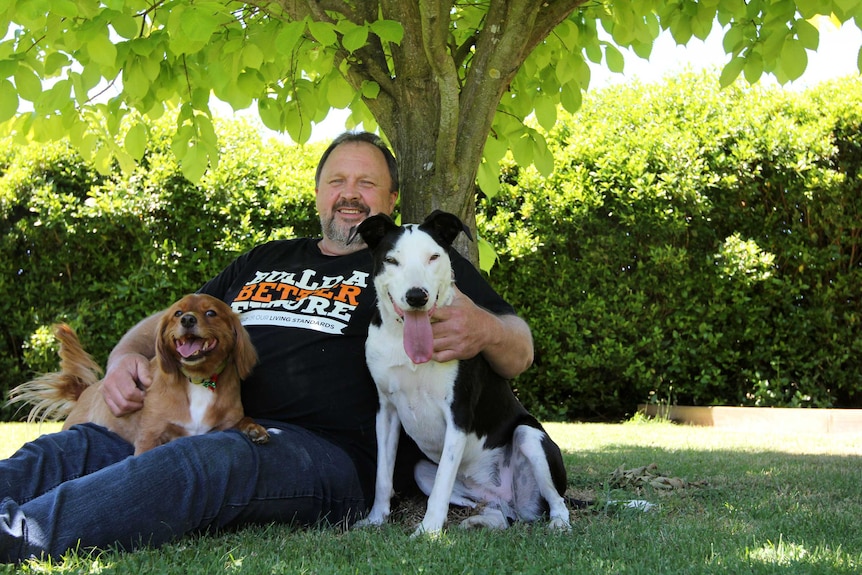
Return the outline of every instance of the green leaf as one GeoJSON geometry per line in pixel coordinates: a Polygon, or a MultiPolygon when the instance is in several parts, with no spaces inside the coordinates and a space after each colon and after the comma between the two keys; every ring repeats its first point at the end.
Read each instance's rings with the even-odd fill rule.
{"type": "Polygon", "coordinates": [[[44,70],[45,77],[50,77],[58,73],[66,66],[70,64],[69,57],[60,52],[52,52],[45,57],[44,70]]]}
{"type": "Polygon", "coordinates": [[[343,108],[348,107],[354,96],[354,91],[351,85],[338,73],[330,75],[329,79],[326,86],[326,99],[329,105],[335,108],[343,108]]]}
{"type": "Polygon", "coordinates": [[[819,45],[819,32],[816,27],[806,20],[798,20],[794,25],[798,38],[804,48],[816,51],[819,45]]]}
{"type": "Polygon", "coordinates": [[[196,143],[191,143],[180,163],[181,170],[186,179],[192,182],[198,182],[206,172],[208,165],[208,157],[203,147],[196,143]]]}
{"type": "Polygon", "coordinates": [[[92,61],[104,66],[112,67],[116,64],[117,50],[106,34],[98,34],[87,42],[87,51],[92,61]]]}
{"type": "Polygon", "coordinates": [[[797,79],[803,75],[808,63],[808,58],[807,53],[802,43],[799,40],[791,39],[786,41],[781,53],[780,60],[781,67],[787,76],[791,81],[797,79]]]}
{"type": "Polygon", "coordinates": [[[745,79],[751,84],[755,84],[759,80],[763,73],[763,62],[761,56],[756,53],[751,53],[746,59],[744,70],[745,79]]]}
{"type": "Polygon", "coordinates": [[[288,135],[293,141],[299,144],[303,144],[310,138],[311,132],[311,127],[310,118],[306,118],[298,107],[294,105],[288,105],[285,111],[285,125],[288,135]]]}
{"type": "Polygon", "coordinates": [[[352,53],[366,45],[368,34],[368,29],[364,26],[356,26],[345,32],[342,38],[342,46],[351,53],[352,53]]]}
{"type": "Polygon", "coordinates": [[[742,71],[745,65],[745,59],[741,57],[734,57],[722,70],[719,80],[721,88],[724,88],[732,84],[737,78],[742,71]]]}
{"type": "Polygon", "coordinates": [[[0,79],[0,122],[4,122],[13,117],[16,113],[18,108],[19,102],[17,91],[12,83],[6,79],[0,79]]]}
{"type": "Polygon", "coordinates": [[[520,137],[514,140],[511,147],[514,158],[517,163],[523,166],[532,164],[534,160],[535,142],[526,133],[520,137]]]}
{"type": "Polygon", "coordinates": [[[489,198],[493,198],[498,194],[500,186],[499,177],[499,163],[486,160],[480,163],[477,175],[477,183],[484,194],[489,198]]]}
{"type": "Polygon", "coordinates": [[[556,101],[548,96],[542,95],[535,98],[535,112],[536,118],[540,125],[546,130],[550,131],[556,123],[557,119],[557,112],[556,101]]]}
{"type": "Polygon", "coordinates": [[[308,28],[312,36],[323,46],[331,46],[336,44],[338,39],[335,32],[335,28],[330,22],[308,21],[308,28]]]}
{"type": "Polygon", "coordinates": [[[270,98],[261,98],[258,102],[258,112],[264,126],[271,130],[280,132],[284,130],[282,107],[280,103],[270,98]]]}
{"type": "Polygon", "coordinates": [[[583,99],[581,89],[579,84],[575,82],[570,82],[562,86],[561,90],[560,101],[567,112],[574,113],[580,109],[583,99]]]}
{"type": "Polygon", "coordinates": [[[68,0],[52,0],[51,5],[51,12],[56,15],[66,18],[76,18],[78,15],[78,8],[75,2],[68,0]]]}
{"type": "Polygon", "coordinates": [[[489,136],[485,143],[483,151],[483,156],[485,160],[493,165],[498,165],[500,161],[504,158],[509,148],[508,143],[500,140],[492,136],[489,136]]]}
{"type": "Polygon", "coordinates": [[[606,43],[605,50],[605,55],[608,67],[611,72],[620,73],[624,72],[625,61],[622,53],[614,46],[606,43]]]}
{"type": "Polygon", "coordinates": [[[400,22],[392,20],[379,20],[370,24],[371,31],[379,37],[382,42],[389,42],[400,45],[403,38],[404,32],[403,26],[400,22]]]}
{"type": "Polygon", "coordinates": [[[533,162],[537,170],[542,176],[546,177],[550,176],[554,169],[554,159],[553,155],[548,148],[547,143],[542,136],[539,136],[534,142],[534,157],[533,162]]]}
{"type": "Polygon", "coordinates": [[[136,123],[128,131],[124,139],[124,147],[130,157],[136,161],[140,161],[143,157],[146,149],[147,137],[147,131],[144,123],[136,123]]]}
{"type": "Polygon", "coordinates": [[[579,47],[579,29],[577,25],[570,20],[565,20],[556,27],[553,34],[560,38],[567,51],[573,52],[579,47]]]}
{"type": "Polygon", "coordinates": [[[40,79],[32,69],[23,64],[18,66],[14,74],[14,80],[20,97],[31,102],[35,101],[42,94],[42,83],[40,79]]]}
{"type": "Polygon", "coordinates": [[[380,86],[376,82],[370,81],[364,81],[361,87],[361,93],[364,98],[373,99],[377,98],[380,91],[380,86]]]}
{"type": "Polygon", "coordinates": [[[248,68],[259,69],[263,63],[264,59],[263,51],[255,44],[246,44],[242,51],[242,65],[248,68]]]}
{"type": "Polygon", "coordinates": [[[293,21],[284,25],[276,36],[275,43],[276,49],[279,53],[287,55],[292,53],[295,47],[301,38],[305,30],[305,21],[293,21]]]}
{"type": "Polygon", "coordinates": [[[488,241],[479,236],[478,241],[479,260],[480,268],[484,272],[489,273],[499,258],[494,248],[488,241]]]}
{"type": "Polygon", "coordinates": [[[114,14],[110,19],[110,23],[115,32],[121,37],[130,40],[137,37],[140,32],[140,28],[138,23],[132,15],[127,13],[114,14]]]}

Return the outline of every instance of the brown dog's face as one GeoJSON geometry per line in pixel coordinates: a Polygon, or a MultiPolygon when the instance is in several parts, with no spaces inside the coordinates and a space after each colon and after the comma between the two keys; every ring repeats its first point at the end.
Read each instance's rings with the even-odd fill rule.
{"type": "Polygon", "coordinates": [[[169,373],[178,373],[182,368],[189,375],[206,377],[220,370],[231,355],[241,379],[247,377],[257,361],[257,355],[237,314],[224,302],[211,296],[200,294],[192,294],[184,297],[170,307],[162,317],[156,342],[156,349],[162,371],[169,373]]]}

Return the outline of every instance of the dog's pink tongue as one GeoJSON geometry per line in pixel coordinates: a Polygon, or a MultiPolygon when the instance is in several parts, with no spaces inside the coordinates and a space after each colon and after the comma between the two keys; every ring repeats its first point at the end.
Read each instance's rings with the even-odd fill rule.
{"type": "Polygon", "coordinates": [[[430,320],[427,312],[421,311],[405,311],[403,320],[404,324],[404,337],[403,342],[405,351],[413,363],[418,364],[427,362],[431,359],[433,352],[433,338],[430,320]]]}
{"type": "Polygon", "coordinates": [[[197,339],[192,339],[181,342],[177,346],[177,352],[184,358],[188,358],[201,350],[203,344],[203,340],[197,339]]]}

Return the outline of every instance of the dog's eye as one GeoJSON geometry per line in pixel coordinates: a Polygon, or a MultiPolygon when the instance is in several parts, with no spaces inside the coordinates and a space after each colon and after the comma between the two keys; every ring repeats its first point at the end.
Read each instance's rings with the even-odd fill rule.
{"type": "Polygon", "coordinates": [[[436,253],[430,256],[429,261],[435,261],[440,258],[440,254],[436,253]]]}
{"type": "Polygon", "coordinates": [[[383,259],[384,263],[395,265],[399,265],[397,259],[391,256],[388,256],[383,259]]]}
{"type": "Polygon", "coordinates": [[[180,317],[183,315],[183,311],[181,310],[177,310],[174,315],[174,317],[180,317]]]}
{"type": "Polygon", "coordinates": [[[216,317],[217,315],[216,311],[214,310],[207,310],[206,312],[206,316],[209,317],[216,317]]]}

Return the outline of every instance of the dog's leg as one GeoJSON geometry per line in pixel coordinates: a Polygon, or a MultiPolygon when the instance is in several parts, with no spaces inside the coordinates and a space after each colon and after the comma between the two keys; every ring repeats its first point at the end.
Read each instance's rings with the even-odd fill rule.
{"type": "MultiPolygon", "coordinates": [[[[550,519],[549,528],[556,530],[570,530],[570,514],[564,499],[557,491],[553,482],[550,463],[542,441],[551,441],[544,431],[529,426],[518,426],[513,436],[513,445],[516,452],[515,459],[525,458],[523,462],[513,461],[515,476],[513,480],[516,493],[514,504],[520,519],[531,521],[538,518],[538,513],[534,507],[536,496],[533,490],[537,489],[542,498],[548,503],[550,519]]],[[[560,454],[557,464],[562,465],[560,454]]],[[[551,445],[558,451],[556,444],[551,445]]]]}
{"type": "Polygon", "coordinates": [[[134,442],[135,451],[133,455],[137,456],[145,452],[160,446],[173,440],[187,435],[186,430],[181,426],[171,423],[163,423],[161,427],[157,427],[151,423],[144,423],[146,421],[143,417],[141,425],[138,435],[134,442]]]}
{"type": "Polygon", "coordinates": [[[376,417],[377,448],[377,470],[375,486],[375,499],[372,507],[367,517],[356,523],[356,527],[363,527],[385,523],[391,511],[390,504],[393,493],[393,478],[400,431],[400,422],[397,411],[394,405],[381,397],[380,401],[381,405],[376,417]]]}
{"type": "Polygon", "coordinates": [[[508,520],[503,511],[495,507],[488,506],[481,510],[479,514],[467,518],[460,523],[460,527],[465,529],[482,528],[503,530],[508,528],[509,524],[508,520]]]}
{"type": "Polygon", "coordinates": [[[269,435],[265,428],[258,424],[251,418],[245,415],[234,427],[243,433],[253,442],[257,444],[266,444],[269,440],[269,435]]]}
{"type": "Polygon", "coordinates": [[[441,531],[447,519],[449,505],[457,475],[467,441],[466,434],[457,428],[451,420],[451,416],[447,416],[447,424],[443,448],[432,490],[428,500],[425,516],[413,535],[417,536],[423,533],[433,534],[441,531]]]}

